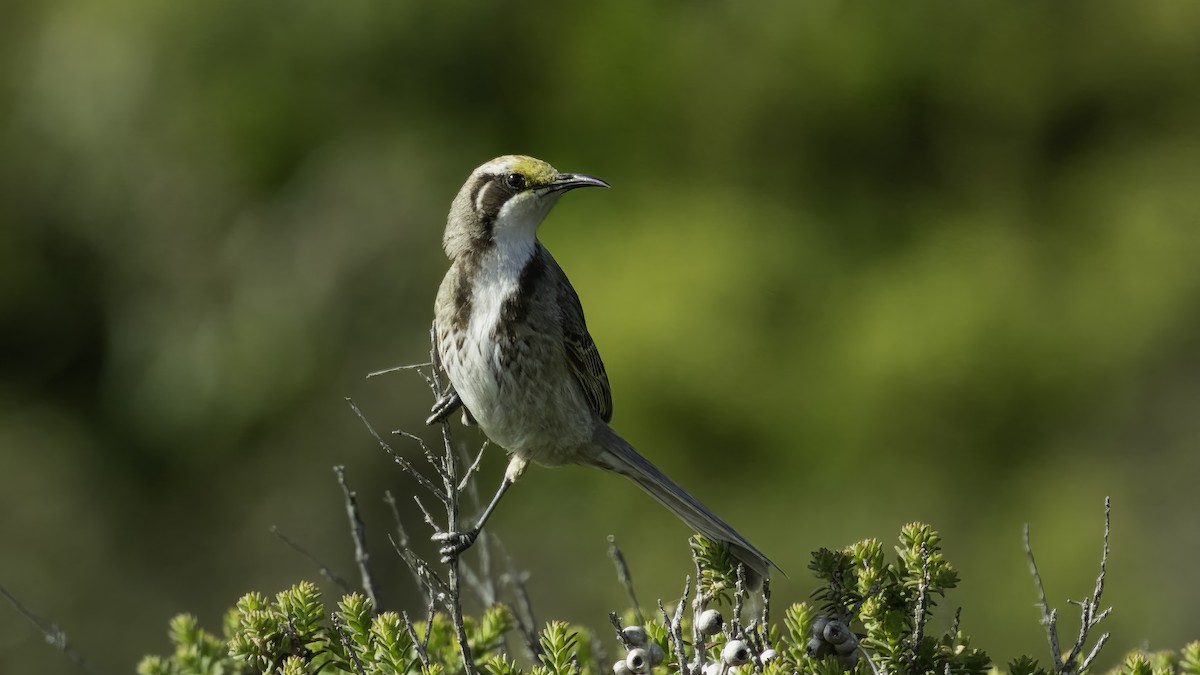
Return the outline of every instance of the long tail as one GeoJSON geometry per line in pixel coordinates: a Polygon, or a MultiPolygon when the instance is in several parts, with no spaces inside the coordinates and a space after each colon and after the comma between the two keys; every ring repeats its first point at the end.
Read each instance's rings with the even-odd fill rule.
{"type": "Polygon", "coordinates": [[[771,567],[779,569],[775,564],[732,527],[696,499],[639,453],[606,424],[599,423],[593,438],[597,453],[591,460],[595,466],[626,476],[697,532],[710,539],[727,543],[732,554],[746,566],[748,584],[753,588],[758,588],[764,578],[769,577],[771,567]]]}

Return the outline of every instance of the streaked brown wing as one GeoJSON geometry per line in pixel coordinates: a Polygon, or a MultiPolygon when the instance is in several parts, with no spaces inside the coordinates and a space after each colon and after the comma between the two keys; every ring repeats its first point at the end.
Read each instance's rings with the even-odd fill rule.
{"type": "Polygon", "coordinates": [[[550,254],[542,249],[549,261],[548,269],[559,289],[558,301],[563,330],[564,351],[571,371],[581,388],[593,411],[606,422],[611,421],[613,414],[610,384],[602,361],[597,348],[587,329],[579,297],[564,273],[550,254]]]}

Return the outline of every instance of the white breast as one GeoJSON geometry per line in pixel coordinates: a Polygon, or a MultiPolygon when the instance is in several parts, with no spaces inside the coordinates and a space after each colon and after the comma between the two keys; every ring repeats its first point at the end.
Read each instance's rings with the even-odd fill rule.
{"type": "Polygon", "coordinates": [[[496,340],[496,327],[505,303],[518,292],[521,272],[535,250],[536,240],[530,240],[524,246],[514,242],[500,242],[484,255],[473,284],[470,316],[460,350],[457,344],[446,344],[443,356],[444,364],[456,389],[466,406],[493,440],[504,442],[493,435],[504,435],[498,427],[502,418],[500,407],[504,405],[498,380],[501,371],[500,346],[496,340]]]}

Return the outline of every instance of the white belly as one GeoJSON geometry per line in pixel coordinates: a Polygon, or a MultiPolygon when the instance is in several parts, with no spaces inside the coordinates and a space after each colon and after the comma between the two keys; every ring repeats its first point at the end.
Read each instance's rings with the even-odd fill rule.
{"type": "Polygon", "coordinates": [[[495,328],[506,300],[517,291],[519,275],[497,268],[500,261],[492,260],[492,270],[486,261],[472,293],[471,314],[462,340],[445,337],[439,339],[439,351],[443,366],[462,401],[489,439],[518,456],[542,464],[570,463],[580,447],[590,441],[594,425],[593,415],[567,366],[558,326],[525,325],[497,333],[495,328]]]}

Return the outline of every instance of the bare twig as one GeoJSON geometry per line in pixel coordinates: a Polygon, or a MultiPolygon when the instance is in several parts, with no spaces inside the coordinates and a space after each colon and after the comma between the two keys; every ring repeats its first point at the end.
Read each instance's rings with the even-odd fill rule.
{"type": "Polygon", "coordinates": [[[625,589],[629,597],[636,620],[640,626],[646,623],[636,596],[629,568],[622,551],[616,541],[615,536],[608,535],[608,552],[615,565],[618,579],[625,589]]]}
{"type": "Polygon", "coordinates": [[[446,582],[432,570],[428,564],[407,546],[403,546],[390,536],[389,539],[397,553],[409,568],[421,590],[431,597],[445,594],[448,590],[446,582]]]}
{"type": "Polygon", "coordinates": [[[921,576],[918,583],[918,596],[914,611],[914,628],[911,643],[910,669],[914,675],[919,675],[919,657],[928,615],[929,587],[930,582],[929,553],[926,545],[923,541],[920,546],[920,552],[922,564],[921,571],[921,576]]]}
{"type": "Polygon", "coordinates": [[[358,508],[356,493],[351,490],[346,480],[344,465],[336,465],[334,471],[343,492],[355,550],[355,558],[361,576],[363,589],[372,606],[372,613],[377,614],[380,610],[380,602],[372,578],[369,561],[369,555],[365,543],[365,527],[358,508]]]}
{"type": "Polygon", "coordinates": [[[733,620],[726,627],[726,633],[730,638],[737,639],[742,638],[746,633],[742,617],[746,592],[746,568],[744,564],[739,562],[736,568],[736,581],[734,597],[733,620]]]}
{"type": "Polygon", "coordinates": [[[0,592],[16,611],[41,632],[45,641],[59,651],[80,670],[86,673],[95,673],[90,665],[70,642],[66,633],[54,623],[38,616],[28,609],[12,594],[4,587],[0,585],[0,592]]]}
{"type": "MultiPolygon", "coordinates": [[[[448,572],[449,596],[446,603],[455,628],[466,675],[476,675],[477,671],[474,664],[464,622],[461,601],[461,583],[459,565],[459,556],[453,555],[447,564],[448,572]]],[[[444,449],[444,457],[441,463],[441,475],[445,494],[448,498],[445,504],[448,533],[457,531],[459,515],[459,492],[454,445],[449,422],[445,420],[440,424],[444,449]]],[[[436,366],[431,375],[433,381],[435,397],[439,398],[445,394],[448,388],[443,383],[436,366]]],[[[436,333],[431,329],[430,333],[431,345],[431,363],[437,364],[436,333]]]]}
{"type": "MultiPolygon", "coordinates": [[[[498,601],[498,593],[492,572],[491,548],[493,543],[499,544],[499,540],[487,531],[481,531],[474,546],[478,554],[478,571],[463,563],[461,567],[465,582],[476,594],[485,606],[491,606],[498,601]]],[[[483,453],[490,444],[486,441],[481,446],[473,462],[464,449],[460,447],[460,459],[467,468],[457,488],[460,494],[465,494],[470,502],[474,511],[479,512],[482,508],[475,474],[482,459],[483,453]]]]}
{"type": "Polygon", "coordinates": [[[710,599],[708,593],[704,591],[703,572],[696,549],[692,548],[692,555],[696,576],[696,591],[692,604],[692,640],[694,655],[694,660],[686,666],[686,670],[691,673],[699,673],[702,667],[704,656],[704,638],[697,620],[706,608],[706,606],[710,599]]]}
{"type": "Polygon", "coordinates": [[[390,367],[385,369],[370,372],[366,376],[367,379],[382,375],[400,371],[411,370],[427,367],[433,365],[432,363],[419,363],[417,364],[410,364],[390,367]]]}
{"type": "Polygon", "coordinates": [[[422,438],[402,429],[393,431],[393,434],[399,435],[409,439],[415,441],[422,451],[428,463],[444,478],[445,468],[442,458],[434,455],[422,438]]]}
{"type": "Polygon", "coordinates": [[[762,641],[764,650],[771,647],[770,640],[770,628],[769,630],[771,591],[770,578],[764,578],[762,588],[763,605],[761,615],[762,641]]]}
{"type": "Polygon", "coordinates": [[[457,488],[460,492],[467,491],[472,497],[477,509],[482,505],[479,504],[478,493],[471,479],[478,470],[483,457],[484,452],[489,446],[489,442],[485,441],[481,446],[474,460],[469,464],[464,472],[462,479],[457,488]]]}
{"type": "MultiPolygon", "coordinates": [[[[1109,551],[1109,540],[1111,520],[1111,504],[1110,497],[1105,497],[1105,519],[1102,556],[1099,571],[1091,597],[1081,603],[1081,629],[1075,645],[1068,660],[1072,661],[1081,652],[1086,643],[1089,631],[1110,614],[1111,608],[1100,610],[1100,602],[1104,587],[1109,551]]],[[[1080,665],[1080,672],[1087,670],[1109,637],[1109,633],[1105,632],[1101,635],[1096,644],[1080,665]]]]}
{"type": "Polygon", "coordinates": [[[434,620],[436,614],[435,605],[435,597],[431,594],[427,600],[427,622],[425,634],[422,639],[421,650],[428,653],[428,646],[431,636],[434,620]]]}
{"type": "Polygon", "coordinates": [[[668,635],[680,669],[680,675],[687,675],[687,660],[682,631],[682,620],[687,599],[690,592],[690,577],[686,577],[684,592],[677,605],[673,616],[669,618],[660,598],[658,604],[664,623],[668,629],[668,635]]]}
{"type": "Polygon", "coordinates": [[[592,660],[593,672],[598,675],[605,672],[606,650],[598,637],[594,631],[588,631],[589,644],[592,660]]]}
{"type": "Polygon", "coordinates": [[[335,612],[330,615],[331,622],[353,664],[355,671],[358,675],[367,675],[363,665],[358,655],[357,649],[345,632],[343,623],[339,615],[335,612]]]}
{"type": "Polygon", "coordinates": [[[1067,657],[1063,659],[1057,628],[1057,610],[1049,608],[1043,583],[1035,561],[1030,540],[1028,523],[1024,529],[1024,545],[1038,594],[1038,604],[1042,614],[1042,623],[1046,628],[1048,640],[1056,672],[1060,675],[1073,675],[1088,669],[1110,636],[1107,632],[1102,634],[1081,663],[1076,663],[1086,646],[1090,632],[1111,613],[1111,607],[1100,611],[1100,604],[1106,573],[1109,550],[1110,518],[1111,498],[1105,497],[1105,519],[1102,556],[1098,576],[1091,597],[1077,603],[1081,609],[1081,620],[1079,633],[1067,657]]]}
{"type": "Polygon", "coordinates": [[[536,630],[537,623],[533,612],[532,603],[526,585],[527,575],[517,570],[513,559],[498,540],[497,545],[505,560],[508,571],[501,578],[501,583],[508,586],[513,594],[514,600],[514,617],[530,658],[539,662],[543,651],[536,630]]]}
{"type": "Polygon", "coordinates": [[[624,634],[622,622],[616,612],[612,612],[610,611],[608,615],[612,626],[614,627],[616,638],[626,650],[631,650],[633,646],[628,637],[624,634]]]}
{"type": "Polygon", "coordinates": [[[318,569],[318,573],[323,577],[340,588],[345,593],[350,593],[352,589],[346,581],[329,567],[287,536],[276,526],[273,525],[269,527],[269,532],[277,537],[284,543],[302,556],[309,560],[318,569]]]}
{"type": "MultiPolygon", "coordinates": [[[[406,554],[417,557],[409,548],[409,541],[407,533],[401,520],[397,503],[391,492],[385,490],[384,499],[391,512],[396,532],[395,539],[388,538],[404,560],[406,554]]],[[[410,561],[406,560],[418,586],[422,585],[422,578],[410,561]]]]}
{"type": "Polygon", "coordinates": [[[437,524],[430,511],[425,506],[418,496],[414,495],[413,498],[423,515],[424,521],[436,532],[441,532],[442,530],[437,524]]]}
{"type": "Polygon", "coordinates": [[[406,610],[401,613],[404,621],[405,629],[413,645],[419,659],[423,666],[427,668],[430,664],[426,644],[420,639],[410,618],[406,610]]]}
{"type": "MultiPolygon", "coordinates": [[[[397,453],[377,432],[353,400],[347,397],[346,400],[352,410],[383,450],[393,457],[394,461],[398,464],[409,474],[444,503],[448,500],[448,496],[418,471],[412,465],[407,459],[397,453]]],[[[408,438],[416,440],[424,452],[427,458],[431,456],[427,447],[422,439],[406,432],[398,432],[408,438]]]]}

